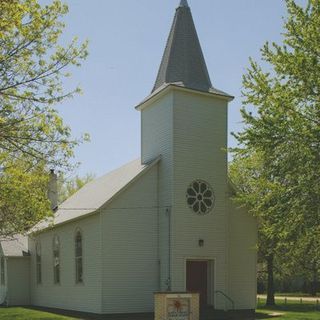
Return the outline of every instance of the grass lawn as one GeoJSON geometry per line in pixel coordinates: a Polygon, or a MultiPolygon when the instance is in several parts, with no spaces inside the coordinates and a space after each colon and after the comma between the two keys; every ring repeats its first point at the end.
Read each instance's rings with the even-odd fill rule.
{"type": "Polygon", "coordinates": [[[260,304],[257,310],[257,319],[265,319],[288,320],[320,320],[320,305],[317,307],[315,303],[304,302],[303,304],[298,303],[294,301],[287,302],[285,305],[283,300],[277,300],[277,306],[273,307],[264,307],[265,301],[261,300],[260,304]]]}
{"type": "MultiPolygon", "coordinates": [[[[320,304],[317,308],[315,303],[306,302],[302,304],[292,301],[291,301],[286,304],[285,305],[283,300],[277,301],[277,306],[273,307],[265,307],[264,304],[265,302],[260,298],[260,304],[258,307],[256,314],[256,320],[268,319],[283,320],[320,320],[320,304]]],[[[75,320],[75,318],[68,317],[59,315],[52,313],[43,312],[20,307],[6,308],[0,308],[0,319],[3,320],[69,320],[75,320]]]]}
{"type": "Polygon", "coordinates": [[[32,319],[41,320],[70,320],[75,318],[66,317],[50,313],[37,311],[24,308],[16,307],[18,308],[0,308],[0,319],[3,320],[34,320],[32,319]]]}

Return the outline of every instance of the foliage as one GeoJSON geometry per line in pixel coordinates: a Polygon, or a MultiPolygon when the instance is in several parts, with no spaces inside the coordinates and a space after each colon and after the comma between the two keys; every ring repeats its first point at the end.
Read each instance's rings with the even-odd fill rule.
{"type": "Polygon", "coordinates": [[[94,180],[96,175],[92,174],[87,174],[83,177],[77,176],[70,178],[66,178],[64,174],[60,174],[58,178],[58,198],[59,198],[58,202],[61,203],[70,197],[76,192],[80,189],[86,184],[94,180]]]}
{"type": "Polygon", "coordinates": [[[320,34],[320,2],[316,0],[309,0],[306,8],[301,7],[292,0],[286,0],[288,11],[288,17],[285,23],[284,44],[266,43],[262,49],[262,60],[269,65],[269,70],[265,71],[254,61],[250,59],[250,68],[243,78],[244,107],[242,109],[242,114],[245,125],[244,131],[235,135],[241,146],[233,150],[235,158],[234,170],[245,170],[248,175],[246,179],[244,173],[238,172],[242,177],[247,189],[240,187],[237,197],[239,202],[249,207],[252,212],[260,217],[260,227],[268,241],[276,241],[274,248],[279,254],[287,259],[292,258],[286,267],[297,268],[297,264],[303,268],[303,264],[313,265],[319,273],[320,265],[319,235],[320,229],[320,34]]]}
{"type": "Polygon", "coordinates": [[[67,6],[62,4],[60,0],[53,0],[50,5],[42,6],[35,0],[7,0],[0,2],[0,166],[1,170],[0,184],[0,215],[2,224],[0,235],[16,232],[21,232],[37,222],[47,213],[47,201],[44,196],[44,187],[48,169],[54,167],[69,168],[69,159],[73,154],[73,149],[80,141],[72,138],[70,128],[64,124],[53,104],[61,102],[79,92],[78,88],[71,91],[65,91],[63,87],[63,79],[70,75],[64,70],[69,66],[79,66],[81,60],[87,56],[86,43],[78,45],[76,38],[65,47],[59,45],[59,38],[63,31],[64,25],[60,20],[68,11],[67,6]]]}
{"type": "Polygon", "coordinates": [[[8,166],[4,172],[0,176],[0,236],[10,236],[18,232],[25,232],[34,225],[34,221],[39,221],[50,214],[50,205],[47,196],[48,175],[43,175],[43,166],[38,166],[30,171],[31,170],[26,170],[26,164],[22,161],[15,161],[12,166],[8,166]]]}
{"type": "Polygon", "coordinates": [[[257,152],[246,156],[236,155],[229,167],[229,174],[232,181],[236,188],[235,200],[241,205],[246,206],[258,219],[258,261],[259,265],[258,280],[265,279],[264,274],[267,274],[267,281],[268,305],[272,305],[275,303],[274,296],[274,278],[275,264],[278,259],[279,244],[281,243],[281,238],[278,232],[279,227],[278,224],[282,222],[279,218],[277,209],[274,205],[278,202],[278,197],[281,191],[281,186],[276,183],[272,178],[264,161],[264,157],[261,153],[257,152]]]}
{"type": "Polygon", "coordinates": [[[78,66],[80,60],[87,56],[86,43],[78,47],[75,39],[65,48],[58,44],[59,37],[63,30],[64,24],[58,19],[67,13],[67,7],[58,0],[54,0],[51,5],[41,7],[36,0],[15,0],[0,2],[0,104],[0,140],[1,162],[5,162],[8,157],[18,158],[22,155],[28,154],[35,160],[44,160],[56,165],[62,165],[72,154],[72,148],[77,142],[70,140],[70,129],[64,125],[62,120],[52,105],[71,96],[80,89],[69,92],[64,92],[62,84],[62,78],[69,75],[64,71],[67,66],[72,65],[78,66]]]}

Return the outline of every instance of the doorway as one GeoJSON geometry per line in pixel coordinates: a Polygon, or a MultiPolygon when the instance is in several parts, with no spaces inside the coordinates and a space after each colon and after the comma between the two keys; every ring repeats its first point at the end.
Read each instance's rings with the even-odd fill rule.
{"type": "Polygon", "coordinates": [[[186,290],[190,292],[200,292],[200,306],[203,307],[207,306],[208,302],[208,261],[196,261],[190,260],[186,262],[186,290]]]}

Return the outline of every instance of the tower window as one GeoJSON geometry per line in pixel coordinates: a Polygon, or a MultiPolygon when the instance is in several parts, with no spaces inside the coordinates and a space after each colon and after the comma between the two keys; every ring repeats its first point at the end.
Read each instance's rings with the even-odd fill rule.
{"type": "Polygon", "coordinates": [[[199,215],[203,215],[209,213],[212,209],[214,207],[215,199],[214,193],[210,185],[206,182],[202,180],[197,180],[192,182],[187,189],[186,196],[187,203],[190,209],[199,215]]]}

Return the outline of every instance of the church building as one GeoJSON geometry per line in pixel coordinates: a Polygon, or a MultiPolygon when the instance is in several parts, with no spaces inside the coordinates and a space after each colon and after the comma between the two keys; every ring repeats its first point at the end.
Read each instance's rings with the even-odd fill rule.
{"type": "Polygon", "coordinates": [[[257,228],[256,221],[244,208],[240,208],[231,201],[233,190],[228,180],[227,143],[228,103],[233,100],[232,96],[213,87],[210,78],[187,0],[182,0],[176,12],[155,83],[150,95],[135,107],[141,115],[141,157],[89,183],[58,207],[53,221],[43,221],[28,236],[0,242],[0,304],[15,305],[30,305],[103,314],[134,313],[148,313],[154,310],[154,292],[199,292],[201,306],[209,306],[219,310],[254,310],[256,306],[256,258],[257,228]]]}

